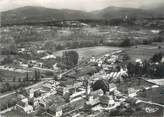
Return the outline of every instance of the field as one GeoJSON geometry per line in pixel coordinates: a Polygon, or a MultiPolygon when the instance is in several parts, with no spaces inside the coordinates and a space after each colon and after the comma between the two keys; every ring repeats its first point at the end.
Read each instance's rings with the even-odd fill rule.
{"type": "Polygon", "coordinates": [[[1,98],[0,99],[0,110],[3,109],[1,110],[8,108],[6,107],[11,107],[11,105],[15,105],[17,100],[16,97],[17,97],[16,94],[11,94],[11,95],[1,98]]]}
{"type": "Polygon", "coordinates": [[[20,47],[24,46],[23,47],[27,46],[32,48],[34,45],[35,49],[36,47],[44,49],[52,49],[52,51],[60,50],[65,49],[72,49],[86,47],[92,47],[102,45],[120,46],[121,42],[126,39],[130,39],[132,43],[142,43],[144,39],[150,41],[154,39],[157,35],[152,33],[151,30],[145,29],[138,29],[126,27],[118,26],[99,26],[93,27],[89,26],[85,27],[81,27],[71,28],[65,27],[45,26],[16,26],[14,27],[2,27],[0,32],[2,36],[1,35],[0,42],[4,45],[2,46],[7,46],[9,45],[7,40],[12,40],[13,44],[14,42],[20,47]],[[47,42],[52,42],[47,46],[46,47],[47,42]],[[56,47],[55,49],[53,48],[56,47]]]}
{"type": "Polygon", "coordinates": [[[153,83],[146,82],[146,81],[140,78],[131,78],[131,79],[127,81],[120,84],[120,83],[117,84],[118,90],[125,94],[128,94],[128,89],[130,88],[134,88],[132,89],[138,90],[144,87],[149,87],[153,85],[153,83]]]}
{"type": "Polygon", "coordinates": [[[155,53],[159,53],[160,52],[164,53],[164,42],[160,42],[162,43],[154,43],[150,45],[138,45],[136,49],[136,46],[133,46],[129,48],[126,48],[125,51],[130,57],[132,60],[137,60],[135,59],[139,58],[143,60],[147,60],[151,58],[155,53]],[[160,50],[159,47],[159,46],[161,46],[160,50]]]}
{"type": "Polygon", "coordinates": [[[142,100],[150,101],[164,105],[164,99],[163,101],[164,97],[164,87],[157,87],[159,88],[155,88],[151,89],[141,92],[140,91],[137,97],[142,100]]]}
{"type": "Polygon", "coordinates": [[[34,113],[33,113],[29,115],[26,114],[17,110],[14,110],[7,112],[4,114],[1,115],[3,116],[12,117],[10,116],[19,117],[28,117],[26,116],[34,117],[34,113]]]}
{"type": "MultiPolygon", "coordinates": [[[[120,49],[125,50],[126,53],[130,56],[131,60],[136,60],[136,58],[139,58],[143,60],[147,60],[151,58],[155,53],[159,53],[160,52],[164,53],[164,42],[160,42],[162,43],[154,43],[150,45],[138,45],[136,49],[136,46],[134,46],[127,48],[112,47],[104,46],[90,47],[75,49],[68,49],[70,50],[74,50],[78,52],[80,56],[80,58],[85,57],[83,58],[88,58],[94,56],[102,55],[106,53],[109,53],[113,51],[118,50],[120,49]],[[161,47],[159,50],[159,46],[161,46],[161,47]]],[[[58,56],[62,56],[62,52],[66,50],[60,50],[62,51],[58,51],[54,52],[54,55],[58,56]]]]}
{"type": "MultiPolygon", "coordinates": [[[[98,47],[90,47],[84,48],[74,49],[70,49],[68,50],[73,50],[78,52],[81,59],[82,58],[89,58],[93,56],[97,56],[102,55],[106,53],[110,53],[117,50],[121,49],[122,48],[114,47],[100,46],[96,46],[98,47]]],[[[61,50],[63,51],[58,51],[53,54],[57,56],[62,56],[62,53],[67,50],[61,50]]]]}

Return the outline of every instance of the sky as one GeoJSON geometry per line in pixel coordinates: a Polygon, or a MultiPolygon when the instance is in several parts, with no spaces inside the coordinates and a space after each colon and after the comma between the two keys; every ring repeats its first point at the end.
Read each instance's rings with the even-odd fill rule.
{"type": "Polygon", "coordinates": [[[62,9],[72,9],[77,10],[92,11],[101,9],[105,8],[109,6],[123,7],[140,8],[150,8],[155,7],[159,5],[163,5],[164,7],[164,0],[0,0],[0,11],[4,11],[20,7],[27,6],[40,6],[49,8],[62,9]]]}

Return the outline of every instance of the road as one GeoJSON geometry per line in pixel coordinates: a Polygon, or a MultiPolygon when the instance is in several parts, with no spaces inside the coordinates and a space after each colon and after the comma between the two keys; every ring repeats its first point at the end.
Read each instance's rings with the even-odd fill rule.
{"type": "Polygon", "coordinates": [[[156,103],[149,101],[144,101],[137,98],[134,99],[137,99],[139,101],[147,104],[159,106],[164,108],[164,105],[156,103]]]}
{"type": "Polygon", "coordinates": [[[34,67],[32,68],[44,71],[54,72],[54,70],[46,68],[34,67]]]}

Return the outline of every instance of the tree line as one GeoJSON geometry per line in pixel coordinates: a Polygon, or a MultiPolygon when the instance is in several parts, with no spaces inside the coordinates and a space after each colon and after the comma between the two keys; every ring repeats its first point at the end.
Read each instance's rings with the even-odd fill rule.
{"type": "Polygon", "coordinates": [[[130,62],[127,64],[128,72],[129,75],[132,76],[148,76],[156,78],[160,78],[164,77],[164,63],[162,61],[162,53],[158,53],[154,54],[149,60],[145,60],[141,63],[143,64],[138,63],[130,62]]]}
{"type": "Polygon", "coordinates": [[[27,74],[26,72],[26,77],[24,78],[19,78],[13,77],[11,82],[3,81],[1,77],[0,83],[1,82],[2,83],[2,87],[0,88],[0,92],[3,93],[7,92],[8,91],[12,91],[23,87],[30,86],[28,85],[33,84],[37,82],[41,81],[41,76],[40,71],[36,70],[34,71],[34,75],[33,79],[29,78],[28,72],[27,74]]]}

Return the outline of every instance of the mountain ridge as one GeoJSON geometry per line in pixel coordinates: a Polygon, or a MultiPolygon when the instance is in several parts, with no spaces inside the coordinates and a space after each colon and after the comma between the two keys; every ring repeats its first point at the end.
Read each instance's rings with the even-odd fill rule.
{"type": "Polygon", "coordinates": [[[136,18],[153,17],[159,17],[163,15],[164,15],[164,13],[160,13],[161,9],[164,9],[164,7],[160,7],[160,11],[158,8],[149,10],[134,8],[117,7],[111,6],[108,7],[103,9],[89,12],[77,10],[65,9],[56,9],[48,8],[37,6],[26,6],[22,7],[11,10],[1,12],[1,18],[2,24],[9,23],[13,24],[19,22],[32,22],[47,21],[66,20],[79,20],[83,19],[86,20],[91,19],[108,20],[114,18],[134,17],[136,18]]]}

